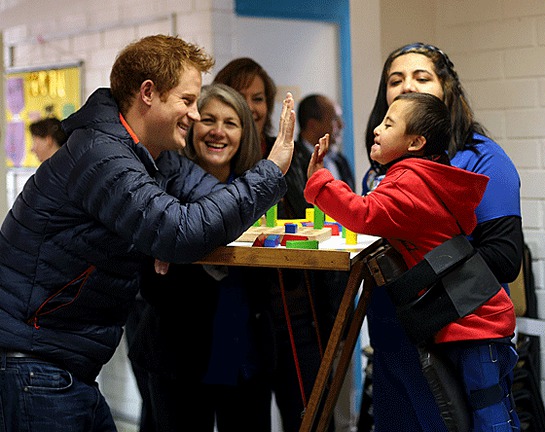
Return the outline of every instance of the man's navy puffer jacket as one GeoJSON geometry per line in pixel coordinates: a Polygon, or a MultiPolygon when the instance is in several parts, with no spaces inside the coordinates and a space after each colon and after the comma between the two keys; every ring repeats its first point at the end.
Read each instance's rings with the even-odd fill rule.
{"type": "Polygon", "coordinates": [[[146,148],[135,143],[120,121],[118,108],[108,89],[97,89],[81,109],[62,123],[69,136],[67,143],[40,167],[27,183],[3,223],[0,232],[0,349],[28,352],[62,366],[84,381],[93,381],[104,364],[109,361],[120,341],[127,314],[138,290],[139,271],[144,254],[174,263],[190,263],[201,258],[218,246],[233,241],[285,193],[286,187],[281,171],[273,162],[264,160],[230,185],[222,185],[198,166],[172,152],[165,153],[160,157],[161,175],[156,177],[157,167],[146,148]]]}

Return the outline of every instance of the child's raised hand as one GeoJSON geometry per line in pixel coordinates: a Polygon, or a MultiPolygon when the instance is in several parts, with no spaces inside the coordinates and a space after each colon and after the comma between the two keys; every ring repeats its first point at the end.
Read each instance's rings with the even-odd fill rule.
{"type": "Polygon", "coordinates": [[[314,151],[311,158],[310,162],[308,166],[307,173],[308,179],[318,170],[325,167],[324,166],[323,160],[328,150],[329,146],[329,134],[325,134],[322,138],[319,139],[319,143],[315,145],[314,151]]]}

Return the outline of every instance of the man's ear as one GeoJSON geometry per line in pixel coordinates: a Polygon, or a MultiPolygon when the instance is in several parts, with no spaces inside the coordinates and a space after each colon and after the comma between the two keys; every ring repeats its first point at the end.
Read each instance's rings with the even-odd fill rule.
{"type": "Polygon", "coordinates": [[[408,149],[409,152],[418,152],[423,151],[426,144],[426,139],[424,136],[420,135],[414,135],[410,145],[408,149]]]}
{"type": "Polygon", "coordinates": [[[154,96],[155,91],[155,87],[153,81],[148,79],[144,81],[141,85],[140,90],[140,97],[143,102],[144,103],[149,106],[151,103],[154,96]]]}

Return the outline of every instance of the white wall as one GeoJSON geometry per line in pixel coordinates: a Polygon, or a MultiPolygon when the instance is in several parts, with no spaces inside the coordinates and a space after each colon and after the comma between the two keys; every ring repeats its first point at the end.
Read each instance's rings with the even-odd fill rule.
{"type": "MultiPolygon", "coordinates": [[[[273,115],[273,126],[277,127],[276,120],[280,116],[281,103],[287,91],[291,91],[296,103],[310,93],[322,93],[337,101],[341,101],[339,71],[337,26],[329,23],[294,20],[266,19],[238,17],[236,21],[236,32],[234,36],[234,45],[235,57],[249,56],[255,59],[266,69],[275,82],[278,88],[275,111],[273,115]]],[[[225,65],[220,64],[217,70],[225,65]]]]}
{"type": "MultiPolygon", "coordinates": [[[[417,40],[437,44],[449,54],[466,88],[478,119],[484,124],[512,158],[519,171],[522,182],[522,204],[524,232],[534,257],[534,268],[538,289],[545,290],[545,5],[542,0],[460,0],[444,1],[406,0],[402,9],[387,0],[351,0],[350,4],[353,59],[354,105],[354,117],[356,174],[359,180],[367,164],[364,152],[363,137],[367,116],[373,102],[383,59],[392,48],[417,40]]],[[[252,34],[253,21],[234,17],[232,0],[96,0],[92,2],[81,0],[0,0],[0,27],[3,31],[5,66],[30,66],[84,60],[84,98],[97,87],[108,85],[109,70],[116,54],[126,43],[145,35],[155,33],[174,33],[205,46],[218,59],[218,66],[226,63],[229,59],[258,46],[262,51],[256,54],[279,85],[309,87],[293,79],[301,67],[303,79],[316,78],[316,84],[329,83],[324,88],[336,97],[338,90],[333,88],[335,62],[328,59],[318,64],[298,51],[298,42],[306,41],[304,30],[327,46],[331,44],[332,29],[325,25],[298,26],[298,22],[278,23],[273,20],[264,26],[267,32],[252,34]],[[289,30],[287,34],[274,34],[275,27],[289,30]],[[326,74],[318,80],[325,65],[326,74]],[[307,62],[316,70],[308,71],[307,62]]],[[[0,163],[0,186],[4,184],[4,166],[0,163]]],[[[0,215],[5,212],[0,198],[0,215]]]]}
{"type": "MultiPolygon", "coordinates": [[[[352,52],[352,72],[353,92],[352,99],[353,113],[343,112],[345,116],[352,115],[354,130],[354,145],[355,175],[356,183],[359,183],[369,166],[369,162],[365,149],[365,130],[367,121],[373,106],[379,82],[383,59],[381,57],[381,29],[382,25],[380,17],[381,1],[377,0],[362,1],[358,0],[350,0],[350,20],[352,52]]],[[[362,186],[357,185],[359,192],[362,186]]]]}

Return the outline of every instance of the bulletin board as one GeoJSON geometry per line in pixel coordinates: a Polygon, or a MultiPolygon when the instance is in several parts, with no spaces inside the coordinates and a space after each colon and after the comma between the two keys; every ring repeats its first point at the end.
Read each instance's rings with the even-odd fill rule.
{"type": "Polygon", "coordinates": [[[38,159],[31,151],[32,142],[28,126],[33,122],[42,118],[54,116],[62,120],[81,107],[81,78],[82,62],[77,63],[31,69],[6,70],[5,85],[6,128],[4,142],[7,167],[37,167],[39,163],[38,159]]]}

